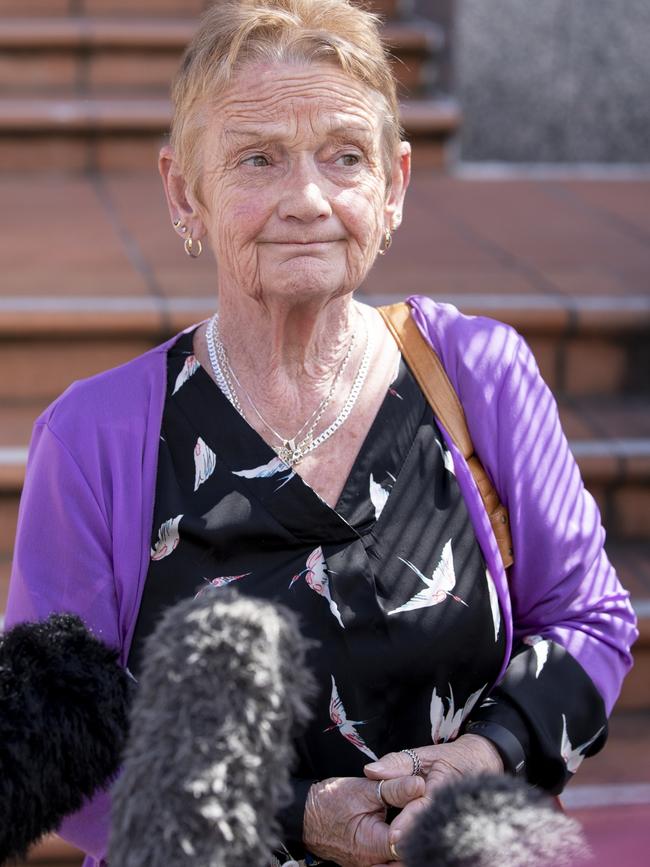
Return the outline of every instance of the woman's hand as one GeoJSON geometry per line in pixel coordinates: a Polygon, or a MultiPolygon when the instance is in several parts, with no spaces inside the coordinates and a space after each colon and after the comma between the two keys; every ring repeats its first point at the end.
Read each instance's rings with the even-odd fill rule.
{"type": "MultiPolygon", "coordinates": [[[[420,810],[427,807],[435,796],[435,790],[461,777],[489,773],[503,773],[504,769],[502,760],[495,746],[487,739],[475,734],[464,734],[453,742],[414,749],[420,760],[426,785],[422,796],[410,801],[390,825],[389,840],[399,852],[398,839],[409,829],[420,810]]],[[[403,752],[387,754],[364,768],[364,772],[370,780],[402,778],[404,774],[412,773],[413,763],[409,755],[403,752]]],[[[385,862],[374,862],[382,867],[386,867],[385,862]]],[[[390,867],[397,867],[393,859],[390,867]]],[[[381,793],[387,791],[385,783],[381,793]]]]}
{"type": "Polygon", "coordinates": [[[381,795],[385,803],[381,802],[377,795],[377,783],[361,778],[332,778],[314,784],[309,791],[305,809],[303,828],[303,839],[307,849],[320,858],[333,861],[342,867],[366,867],[390,860],[389,827],[386,823],[386,804],[401,808],[424,795],[425,782],[422,778],[395,773],[382,787],[381,795]]]}

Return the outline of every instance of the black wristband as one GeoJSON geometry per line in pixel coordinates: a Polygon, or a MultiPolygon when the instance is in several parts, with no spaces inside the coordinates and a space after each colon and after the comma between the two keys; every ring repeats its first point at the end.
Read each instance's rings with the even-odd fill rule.
{"type": "Polygon", "coordinates": [[[505,771],[515,777],[525,776],[526,767],[525,754],[520,742],[508,729],[494,722],[477,720],[468,724],[465,729],[466,733],[476,734],[482,736],[491,741],[497,750],[503,762],[505,771]]]}

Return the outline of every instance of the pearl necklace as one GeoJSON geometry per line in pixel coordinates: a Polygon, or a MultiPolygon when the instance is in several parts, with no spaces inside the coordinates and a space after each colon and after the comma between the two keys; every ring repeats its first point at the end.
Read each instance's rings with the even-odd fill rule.
{"type": "Polygon", "coordinates": [[[223,344],[217,334],[218,314],[214,314],[206,330],[206,341],[209,358],[217,385],[241,416],[246,419],[245,414],[238,398],[234,383],[239,387],[259,419],[277,438],[281,444],[273,447],[280,459],[290,466],[294,466],[306,455],[327,440],[347,419],[357,400],[366,378],[372,353],[372,343],[369,330],[366,324],[366,344],[363,357],[347,399],[338,416],[318,437],[314,438],[313,434],[318,423],[332,399],[339,381],[351,356],[355,338],[352,338],[345,357],[336,374],[327,395],[306,421],[293,438],[285,438],[280,434],[264,419],[248,393],[240,383],[231,366],[223,344]],[[303,438],[295,442],[310,421],[311,425],[303,438]]]}

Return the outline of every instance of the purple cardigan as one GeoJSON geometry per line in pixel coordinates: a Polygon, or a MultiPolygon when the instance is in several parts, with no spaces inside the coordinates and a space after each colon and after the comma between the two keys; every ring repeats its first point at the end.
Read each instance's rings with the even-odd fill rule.
{"type": "MultiPolygon", "coordinates": [[[[540,633],[562,644],[590,675],[610,711],[632,662],[629,649],[636,636],[634,612],[603,549],[605,535],[595,502],[584,486],[559,422],[556,404],[522,338],[512,328],[488,318],[463,316],[455,307],[420,296],[409,299],[419,328],[438,353],[464,407],[475,448],[510,514],[515,560],[506,578],[492,530],[469,468],[444,429],[440,428],[454,459],[457,478],[488,567],[496,583],[507,636],[506,668],[513,637],[540,633]]],[[[96,635],[120,650],[122,663],[127,659],[148,568],[159,438],[166,383],[166,352],[176,337],[119,367],[73,385],[45,411],[35,423],[21,504],[5,625],[44,618],[53,611],[77,611],[96,635]]],[[[83,867],[97,867],[106,856],[110,797],[103,792],[63,823],[59,834],[89,854],[83,867]]]]}

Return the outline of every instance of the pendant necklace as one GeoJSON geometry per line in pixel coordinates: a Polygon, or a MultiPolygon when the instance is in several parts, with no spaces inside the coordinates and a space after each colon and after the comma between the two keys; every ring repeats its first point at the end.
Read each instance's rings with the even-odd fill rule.
{"type": "Polygon", "coordinates": [[[274,435],[281,444],[273,447],[280,458],[289,466],[294,466],[306,455],[324,442],[345,422],[356,402],[367,375],[372,349],[370,333],[366,323],[366,345],[361,363],[347,399],[341,411],[334,421],[320,434],[314,439],[314,432],[327,407],[335,394],[336,389],[351,356],[354,344],[354,334],[351,340],[347,352],[333,380],[327,395],[293,437],[289,438],[282,436],[264,419],[246,390],[239,381],[230,363],[224,346],[217,332],[218,314],[214,314],[206,330],[206,340],[209,357],[217,385],[241,416],[246,419],[243,409],[238,398],[235,382],[244,395],[257,417],[274,435]],[[304,436],[300,436],[308,425],[310,425],[304,436]]]}

